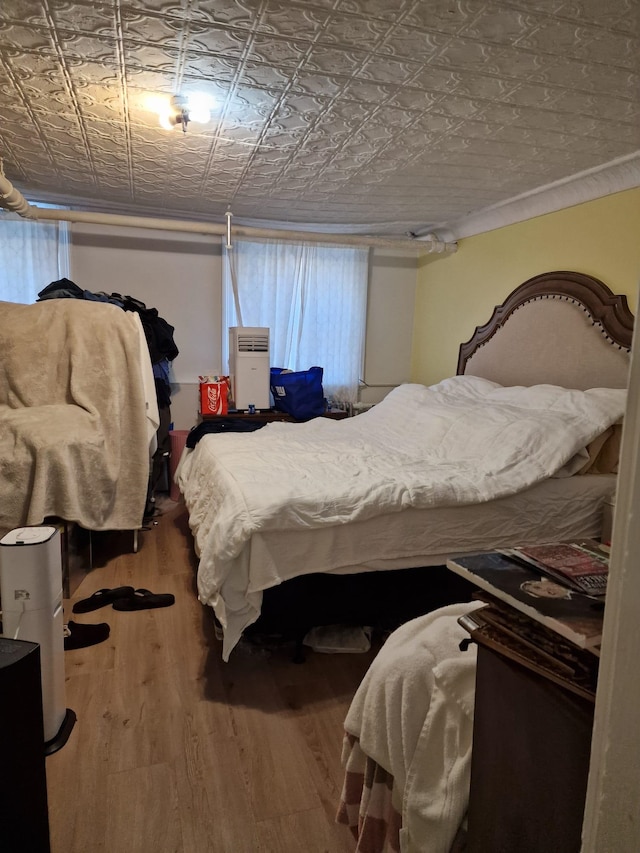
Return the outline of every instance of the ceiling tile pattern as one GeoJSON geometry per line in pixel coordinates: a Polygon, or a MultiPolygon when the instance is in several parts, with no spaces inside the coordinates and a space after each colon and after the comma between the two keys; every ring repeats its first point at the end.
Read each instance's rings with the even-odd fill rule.
{"type": "Polygon", "coordinates": [[[220,221],[230,205],[235,218],[366,229],[396,235],[448,222],[630,154],[640,149],[640,16],[638,0],[192,0],[5,0],[0,5],[0,152],[7,177],[29,197],[99,209],[220,221]],[[148,94],[186,95],[201,91],[216,99],[211,123],[165,132],[147,106],[148,94]]]}

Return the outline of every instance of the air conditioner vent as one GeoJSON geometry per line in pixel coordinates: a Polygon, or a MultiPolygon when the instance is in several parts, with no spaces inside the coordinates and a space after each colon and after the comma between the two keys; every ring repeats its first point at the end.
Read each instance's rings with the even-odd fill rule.
{"type": "Polygon", "coordinates": [[[235,407],[240,410],[245,410],[252,404],[257,410],[268,409],[270,405],[270,354],[269,349],[270,331],[269,327],[229,327],[229,370],[232,397],[235,407]]]}
{"type": "Polygon", "coordinates": [[[269,335],[262,335],[244,334],[238,333],[237,338],[237,348],[238,352],[269,352],[269,335]]]}

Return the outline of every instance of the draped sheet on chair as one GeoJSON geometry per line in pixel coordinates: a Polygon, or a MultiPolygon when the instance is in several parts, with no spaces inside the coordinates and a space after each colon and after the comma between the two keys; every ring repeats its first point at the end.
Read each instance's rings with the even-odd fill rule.
{"type": "Polygon", "coordinates": [[[142,523],[150,470],[150,443],[159,423],[151,366],[139,317],[107,303],[59,299],[27,305],[0,302],[0,530],[41,523],[47,516],[74,521],[91,530],[138,529],[142,523]]]}

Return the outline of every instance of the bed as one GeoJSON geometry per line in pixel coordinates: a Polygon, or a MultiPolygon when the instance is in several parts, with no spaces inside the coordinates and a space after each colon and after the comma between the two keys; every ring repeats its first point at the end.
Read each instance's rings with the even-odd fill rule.
{"type": "MultiPolygon", "coordinates": [[[[223,657],[226,661],[245,630],[260,618],[264,595],[303,579],[357,575],[375,583],[382,575],[392,584],[397,576],[390,570],[420,572],[423,578],[451,555],[503,545],[600,534],[603,506],[615,490],[615,445],[623,412],[633,320],[624,296],[616,296],[599,280],[575,272],[554,272],[538,276],[519,286],[460,350],[457,374],[429,389],[411,384],[394,389],[383,402],[354,418],[336,422],[320,418],[304,424],[271,424],[251,434],[206,436],[182,455],[175,477],[184,497],[199,559],[198,590],[200,601],[212,606],[224,632],[223,657]],[[476,415],[468,419],[474,454],[473,464],[461,463],[465,439],[458,424],[420,425],[412,432],[404,429],[435,402],[439,407],[446,396],[457,407],[473,405],[476,415]],[[530,390],[538,398],[532,409],[555,411],[553,419],[528,432],[520,430],[531,414],[498,424],[477,415],[495,398],[517,409],[530,390]],[[424,470],[422,430],[428,430],[442,448],[444,435],[454,431],[458,439],[455,462],[437,453],[437,478],[424,470]],[[576,404],[582,415],[586,398],[596,405],[579,425],[567,407],[576,404]],[[523,464],[519,449],[532,443],[535,458],[523,464]],[[554,441],[540,441],[541,426],[554,441]],[[496,462],[485,450],[493,446],[496,462]]],[[[424,600],[424,612],[435,604],[424,600]]]]}

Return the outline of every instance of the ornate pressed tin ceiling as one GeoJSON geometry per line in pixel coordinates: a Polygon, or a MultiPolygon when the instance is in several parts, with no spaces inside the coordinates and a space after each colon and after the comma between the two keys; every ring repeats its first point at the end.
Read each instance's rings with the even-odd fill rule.
{"type": "Polygon", "coordinates": [[[640,147],[639,0],[155,0],[2,0],[0,7],[0,151],[6,175],[28,198],[73,204],[80,208],[221,221],[229,205],[237,222],[280,222],[389,234],[423,230],[453,222],[565,178],[633,155],[640,147]],[[186,94],[203,92],[217,99],[210,124],[166,131],[146,105],[150,93],[186,94]]]}

